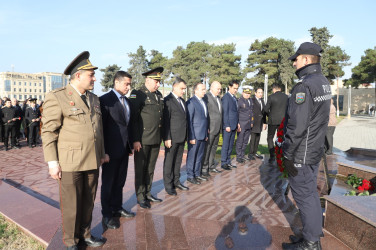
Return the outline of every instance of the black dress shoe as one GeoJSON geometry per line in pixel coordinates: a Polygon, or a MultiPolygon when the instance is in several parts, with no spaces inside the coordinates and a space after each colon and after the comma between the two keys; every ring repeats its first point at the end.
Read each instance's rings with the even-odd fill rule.
{"type": "Polygon", "coordinates": [[[248,159],[251,160],[255,160],[255,157],[254,156],[250,154],[249,156],[248,154],[248,159]]]}
{"type": "Polygon", "coordinates": [[[8,147],[3,147],[5,148],[2,150],[7,151],[9,150],[8,147]]]}
{"type": "Polygon", "coordinates": [[[256,157],[260,159],[264,159],[262,158],[264,157],[258,154],[255,154],[255,158],[256,157]]]}
{"type": "Polygon", "coordinates": [[[246,162],[242,159],[236,159],[237,162],[242,164],[242,163],[246,162]]]}
{"type": "Polygon", "coordinates": [[[231,167],[226,164],[225,164],[221,166],[222,169],[230,171],[231,169],[231,167]]]}
{"type": "Polygon", "coordinates": [[[143,200],[141,201],[137,201],[137,202],[141,208],[148,209],[152,208],[151,207],[150,202],[147,200],[143,200]]]}
{"type": "Polygon", "coordinates": [[[282,249],[286,249],[303,250],[319,250],[323,249],[321,247],[320,241],[312,242],[313,241],[304,240],[299,242],[293,243],[282,243],[282,249]]]}
{"type": "Polygon", "coordinates": [[[157,198],[152,196],[152,195],[146,197],[149,201],[154,202],[158,202],[156,203],[162,202],[162,199],[157,198]]]}
{"type": "Polygon", "coordinates": [[[102,220],[102,226],[104,230],[107,229],[116,229],[120,227],[120,222],[117,220],[113,218],[107,217],[103,217],[102,220]]]}
{"type": "Polygon", "coordinates": [[[166,193],[172,196],[176,196],[177,194],[176,190],[172,189],[174,190],[166,190],[166,193]]]}
{"type": "Polygon", "coordinates": [[[208,179],[202,176],[198,176],[197,175],[196,180],[201,181],[208,181],[208,179]]]}
{"type": "Polygon", "coordinates": [[[201,176],[205,177],[206,178],[210,177],[211,175],[207,172],[203,172],[201,176]]]}
{"type": "Polygon", "coordinates": [[[187,181],[193,184],[194,184],[198,185],[202,183],[200,182],[194,178],[188,178],[187,181]]]}
{"type": "Polygon", "coordinates": [[[233,168],[237,168],[237,166],[232,164],[228,164],[229,167],[233,168]]]}
{"type": "Polygon", "coordinates": [[[20,149],[20,147],[16,146],[11,147],[14,149],[20,149]]]}
{"type": "Polygon", "coordinates": [[[304,238],[299,237],[295,235],[291,235],[290,234],[289,239],[292,243],[295,243],[300,242],[304,240],[304,238]]]}
{"type": "Polygon", "coordinates": [[[105,239],[101,238],[97,238],[93,236],[89,237],[91,238],[85,238],[84,241],[87,246],[92,247],[99,247],[101,246],[106,242],[105,239]]]}
{"type": "Polygon", "coordinates": [[[114,215],[117,216],[128,218],[130,218],[135,217],[135,213],[131,212],[128,211],[122,208],[123,209],[121,209],[116,212],[114,212],[114,215]]]}
{"type": "Polygon", "coordinates": [[[218,170],[215,168],[211,169],[210,168],[210,172],[216,173],[220,173],[223,171],[218,170]]]}
{"type": "Polygon", "coordinates": [[[67,250],[78,250],[78,249],[77,245],[73,245],[73,246],[66,247],[67,250]]]}
{"type": "Polygon", "coordinates": [[[185,191],[189,190],[189,188],[180,183],[179,185],[175,186],[175,187],[180,189],[181,190],[185,191]]]}

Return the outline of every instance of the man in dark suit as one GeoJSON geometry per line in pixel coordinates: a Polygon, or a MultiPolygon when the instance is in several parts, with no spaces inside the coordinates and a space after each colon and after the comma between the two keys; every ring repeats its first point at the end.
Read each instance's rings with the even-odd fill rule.
{"type": "Polygon", "coordinates": [[[188,153],[186,165],[187,173],[187,180],[194,184],[201,184],[200,180],[201,181],[205,181],[209,180],[201,175],[202,160],[205,148],[205,145],[208,138],[208,112],[207,107],[203,99],[206,92],[205,84],[201,83],[196,83],[194,86],[194,91],[195,95],[187,101],[188,115],[188,136],[189,140],[188,149],[188,153]]]}
{"type": "Polygon", "coordinates": [[[231,168],[236,168],[236,165],[231,164],[231,154],[235,138],[236,131],[240,132],[240,125],[238,122],[238,107],[237,100],[235,96],[238,90],[239,86],[237,82],[234,81],[229,84],[229,88],[227,93],[222,97],[223,119],[223,141],[221,155],[221,167],[226,170],[231,170],[231,168]]]}
{"type": "Polygon", "coordinates": [[[256,95],[252,98],[253,104],[253,113],[254,121],[253,126],[251,132],[250,151],[248,157],[251,161],[255,159],[254,156],[260,159],[264,158],[261,155],[257,154],[258,147],[262,130],[264,129],[265,130],[267,126],[266,122],[266,118],[264,112],[265,104],[263,98],[263,89],[261,88],[257,88],[255,94],[256,95]]]}
{"type": "Polygon", "coordinates": [[[283,119],[285,115],[287,104],[288,96],[281,92],[281,87],[278,83],[272,84],[272,89],[273,93],[269,97],[265,108],[265,112],[268,117],[268,132],[267,137],[268,147],[270,154],[269,163],[273,163],[275,160],[274,143],[273,141],[275,133],[283,119]]]}
{"type": "Polygon", "coordinates": [[[251,90],[247,88],[243,88],[242,97],[238,101],[238,106],[239,122],[241,131],[237,135],[236,147],[237,161],[239,163],[244,163],[245,161],[244,155],[246,147],[247,147],[251,131],[253,124],[253,103],[250,99],[251,94],[251,90]]]}
{"type": "Polygon", "coordinates": [[[189,189],[180,183],[180,171],[185,142],[187,138],[187,114],[186,116],[187,108],[185,102],[182,98],[187,88],[186,83],[183,79],[177,77],[173,84],[173,90],[164,100],[163,125],[163,136],[165,148],[165,154],[163,172],[163,179],[166,192],[170,195],[177,195],[176,188],[185,191],[189,189]]]}
{"type": "Polygon", "coordinates": [[[219,140],[222,126],[222,108],[221,101],[219,96],[221,92],[221,82],[215,81],[211,84],[209,93],[205,94],[204,98],[203,98],[206,103],[208,108],[209,122],[209,131],[210,131],[207,143],[206,142],[205,153],[203,159],[202,174],[205,178],[210,176],[209,171],[215,173],[220,173],[221,171],[216,169],[215,164],[214,166],[214,161],[219,140]]]}
{"type": "Polygon", "coordinates": [[[115,75],[113,81],[113,89],[99,98],[101,107],[104,138],[105,153],[109,155],[110,161],[102,165],[102,179],[101,194],[102,216],[103,214],[102,224],[104,228],[115,229],[120,227],[119,221],[114,219],[113,216],[130,217],[135,217],[134,213],[126,211],[122,206],[122,193],[127,174],[129,155],[132,154],[129,124],[130,124],[130,110],[129,101],[125,95],[129,92],[132,78],[129,73],[122,71],[118,71],[115,75]]]}
{"type": "Polygon", "coordinates": [[[29,129],[29,133],[28,138],[29,147],[32,148],[36,146],[36,142],[37,134],[39,128],[41,116],[40,112],[38,108],[36,108],[36,99],[34,98],[35,99],[30,99],[30,106],[26,109],[25,116],[29,129]]]}

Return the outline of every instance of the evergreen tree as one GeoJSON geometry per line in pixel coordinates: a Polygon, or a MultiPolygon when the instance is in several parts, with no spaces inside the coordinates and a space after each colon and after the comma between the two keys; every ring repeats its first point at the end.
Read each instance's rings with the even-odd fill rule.
{"type": "Polygon", "coordinates": [[[112,88],[113,86],[113,78],[117,71],[118,71],[122,68],[114,64],[112,65],[110,65],[103,69],[100,69],[101,72],[103,72],[103,78],[100,83],[103,87],[102,90],[103,92],[107,92],[109,88],[112,88]]]}
{"type": "Polygon", "coordinates": [[[312,42],[317,44],[320,45],[323,50],[323,52],[320,60],[321,62],[322,71],[324,76],[329,77],[329,72],[328,65],[330,60],[329,59],[329,55],[328,51],[329,47],[329,40],[333,37],[329,32],[329,30],[325,27],[319,28],[313,27],[309,30],[310,34],[311,32],[312,42]]]}
{"type": "Polygon", "coordinates": [[[354,87],[358,87],[360,84],[364,83],[368,83],[375,82],[376,76],[376,47],[373,48],[375,49],[368,49],[365,51],[365,55],[361,57],[361,60],[358,65],[353,68],[352,71],[352,75],[350,79],[346,82],[346,85],[351,85],[354,87]]]}
{"type": "Polygon", "coordinates": [[[147,71],[148,71],[148,61],[146,55],[146,50],[144,50],[142,45],[140,45],[136,52],[137,53],[128,53],[130,60],[129,62],[130,66],[128,69],[128,73],[132,75],[132,89],[137,89],[142,86],[143,83],[144,85],[144,76],[141,74],[147,71]]]}

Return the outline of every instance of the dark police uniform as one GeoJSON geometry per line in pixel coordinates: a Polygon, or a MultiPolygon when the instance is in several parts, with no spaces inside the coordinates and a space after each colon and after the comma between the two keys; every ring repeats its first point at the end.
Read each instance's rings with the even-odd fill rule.
{"type": "MultiPolygon", "coordinates": [[[[239,162],[243,161],[246,147],[247,147],[253,123],[253,102],[250,97],[248,100],[243,97],[241,97],[238,101],[238,106],[239,122],[241,130],[241,132],[238,132],[237,136],[236,147],[237,160],[239,162]]],[[[250,90],[244,90],[245,92],[250,94],[250,90]]]]}
{"type": "Polygon", "coordinates": [[[16,125],[15,127],[16,122],[11,119],[16,118],[17,118],[16,115],[17,112],[15,108],[13,107],[6,107],[6,106],[2,108],[2,121],[4,124],[4,143],[5,149],[6,151],[8,147],[9,133],[11,136],[11,146],[14,147],[16,146],[16,125]]]}
{"type": "MultiPolygon", "coordinates": [[[[27,122],[29,128],[28,141],[29,147],[35,147],[36,145],[36,141],[38,130],[40,123],[40,121],[32,121],[33,119],[37,119],[41,117],[41,115],[39,109],[35,105],[33,109],[30,105],[26,110],[25,113],[25,118],[27,122]]],[[[35,99],[31,99],[30,102],[34,102],[37,100],[35,99]]]]}
{"type": "MultiPolygon", "coordinates": [[[[144,84],[140,89],[132,91],[129,99],[131,104],[131,110],[133,119],[131,121],[131,129],[134,142],[141,142],[141,148],[139,152],[134,149],[135,173],[135,189],[138,202],[143,203],[148,199],[153,201],[151,193],[152,183],[156,161],[159,153],[162,136],[161,133],[163,114],[163,108],[164,104],[162,95],[158,90],[155,92],[150,92],[144,84]]],[[[143,74],[148,77],[157,70],[155,69],[143,74]]],[[[158,79],[156,76],[154,79],[158,79]]]]}
{"type": "MultiPolygon", "coordinates": [[[[292,162],[297,172],[293,173],[289,173],[289,180],[293,196],[299,209],[303,226],[302,232],[305,242],[294,244],[292,249],[320,249],[320,244],[319,240],[322,235],[322,211],[317,190],[317,177],[319,165],[324,149],[324,141],[329,118],[331,91],[329,82],[322,74],[321,67],[319,63],[305,65],[296,71],[299,81],[293,88],[289,99],[285,123],[285,141],[282,146],[285,159],[285,167],[287,167],[286,160],[292,162]],[[300,244],[312,244],[310,245],[298,245],[300,244]]],[[[303,43],[299,48],[296,54],[288,59],[293,60],[301,54],[318,55],[322,51],[320,46],[312,43],[303,43]]],[[[291,244],[284,243],[283,248],[291,247],[291,244]]]]}

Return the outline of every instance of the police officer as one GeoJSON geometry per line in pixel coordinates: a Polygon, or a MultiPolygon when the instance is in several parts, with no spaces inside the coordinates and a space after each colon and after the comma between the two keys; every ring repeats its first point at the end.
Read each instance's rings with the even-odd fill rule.
{"type": "Polygon", "coordinates": [[[27,122],[29,128],[28,141],[29,147],[32,148],[36,146],[36,140],[39,127],[40,123],[41,115],[39,110],[36,106],[36,98],[32,98],[34,99],[30,99],[30,106],[26,108],[25,114],[25,118],[27,122]]]}
{"type": "Polygon", "coordinates": [[[251,90],[248,88],[243,88],[242,96],[238,101],[238,111],[239,117],[240,131],[237,135],[236,148],[236,152],[237,156],[236,158],[238,163],[244,163],[245,159],[244,154],[249,140],[251,129],[253,126],[253,103],[250,98],[251,94],[251,90]]]}
{"type": "Polygon", "coordinates": [[[296,53],[288,59],[293,61],[299,81],[293,88],[288,103],[285,124],[285,140],[282,147],[285,159],[284,164],[289,176],[289,181],[294,199],[299,209],[303,227],[302,232],[303,238],[298,239],[296,236],[290,236],[291,243],[282,243],[283,249],[303,249],[307,250],[316,249],[321,249],[320,238],[322,235],[322,211],[317,190],[317,177],[320,161],[324,151],[324,141],[329,118],[331,92],[330,85],[327,79],[323,76],[320,64],[320,59],[322,48],[316,44],[307,42],[300,45],[296,53]]]}
{"type": "Polygon", "coordinates": [[[162,137],[161,138],[161,133],[163,113],[163,96],[158,90],[160,83],[163,67],[158,67],[142,74],[146,77],[145,83],[140,89],[132,91],[130,96],[131,110],[133,119],[131,120],[134,151],[135,171],[135,188],[137,199],[137,201],[141,208],[151,208],[150,202],[161,202],[162,200],[155,197],[151,194],[152,183],[156,161],[158,156],[162,137]]]}

